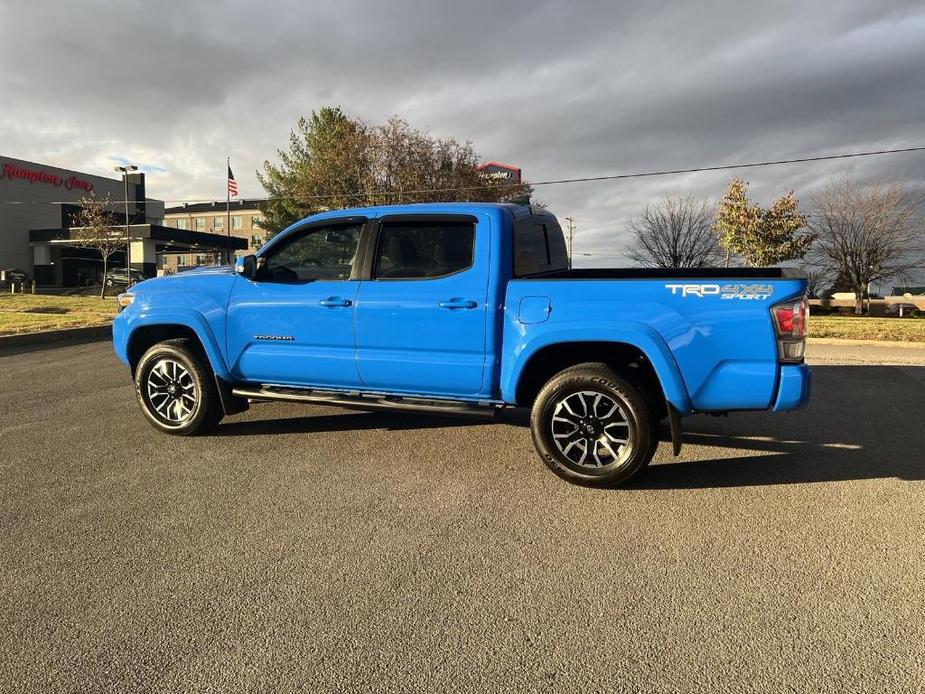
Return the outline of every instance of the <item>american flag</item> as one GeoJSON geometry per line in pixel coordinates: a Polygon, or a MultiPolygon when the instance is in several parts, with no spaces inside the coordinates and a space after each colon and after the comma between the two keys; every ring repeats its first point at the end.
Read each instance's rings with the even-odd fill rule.
{"type": "Polygon", "coordinates": [[[234,196],[238,196],[238,188],[231,169],[229,164],[227,175],[228,180],[227,181],[228,191],[229,195],[234,196]]]}

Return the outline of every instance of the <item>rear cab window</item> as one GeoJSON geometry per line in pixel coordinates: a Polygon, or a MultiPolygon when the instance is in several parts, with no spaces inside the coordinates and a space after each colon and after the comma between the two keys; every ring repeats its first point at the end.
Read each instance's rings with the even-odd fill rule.
{"type": "Polygon", "coordinates": [[[568,257],[567,248],[563,232],[553,216],[538,214],[519,219],[515,222],[513,233],[514,277],[519,277],[568,270],[568,257]]]}

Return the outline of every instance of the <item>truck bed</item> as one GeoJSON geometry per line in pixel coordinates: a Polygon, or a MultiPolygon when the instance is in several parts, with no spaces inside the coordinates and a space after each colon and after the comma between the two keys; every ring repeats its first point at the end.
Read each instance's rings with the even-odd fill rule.
{"type": "MultiPolygon", "coordinates": [[[[803,295],[806,285],[799,273],[787,268],[700,268],[687,270],[582,268],[517,278],[509,282],[505,299],[505,351],[516,358],[503,360],[502,393],[511,398],[512,383],[509,375],[519,372],[520,361],[546,344],[566,339],[600,343],[623,342],[641,347],[657,370],[661,382],[681,384],[677,392],[665,394],[681,414],[738,410],[784,409],[778,390],[786,374],[781,367],[770,307],[803,295]],[[659,372],[658,359],[665,373],[659,372]]],[[[806,367],[786,366],[790,370],[806,367]]]]}

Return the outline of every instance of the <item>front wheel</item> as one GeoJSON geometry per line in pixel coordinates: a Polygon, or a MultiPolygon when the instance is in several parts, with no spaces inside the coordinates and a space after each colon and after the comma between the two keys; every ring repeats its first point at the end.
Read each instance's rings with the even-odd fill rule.
{"type": "Polygon", "coordinates": [[[146,417],[159,431],[174,435],[190,435],[206,431],[218,423],[222,416],[221,406],[211,370],[206,363],[191,347],[190,340],[178,339],[158,343],[146,351],[136,367],[135,376],[136,395],[146,417]]]}
{"type": "Polygon", "coordinates": [[[569,482],[589,486],[614,486],[625,482],[641,471],[653,457],[657,444],[656,423],[642,395],[635,388],[615,374],[605,363],[584,363],[564,370],[552,378],[541,390],[534,403],[531,415],[531,429],[535,446],[544,463],[556,474],[569,482]]]}

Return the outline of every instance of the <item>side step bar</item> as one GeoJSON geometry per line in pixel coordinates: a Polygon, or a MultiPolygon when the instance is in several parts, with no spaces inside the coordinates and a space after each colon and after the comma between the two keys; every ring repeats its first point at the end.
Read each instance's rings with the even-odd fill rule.
{"type": "Polygon", "coordinates": [[[264,385],[256,388],[233,388],[232,392],[233,396],[263,401],[284,401],[330,405],[363,410],[376,410],[411,411],[431,414],[475,417],[485,419],[494,419],[496,407],[493,403],[470,403],[463,401],[443,400],[353,392],[349,393],[264,385]]]}

